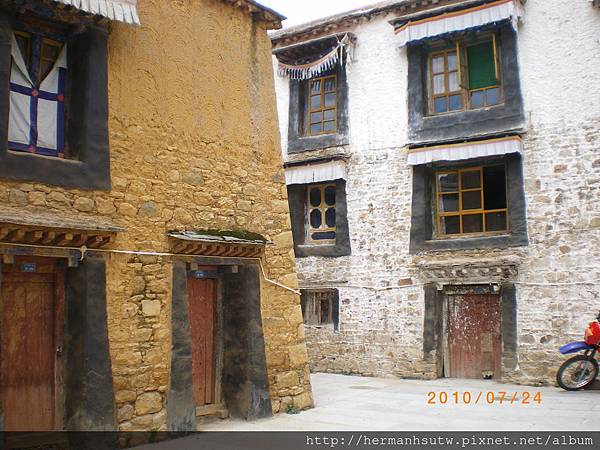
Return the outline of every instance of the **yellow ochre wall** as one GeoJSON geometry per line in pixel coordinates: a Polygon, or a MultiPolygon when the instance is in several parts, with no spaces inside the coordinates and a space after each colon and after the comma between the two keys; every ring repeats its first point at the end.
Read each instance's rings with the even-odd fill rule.
{"type": "MultiPolygon", "coordinates": [[[[112,184],[111,192],[70,190],[32,183],[0,182],[0,202],[26,211],[44,211],[68,217],[106,217],[127,230],[118,234],[113,249],[169,252],[166,230],[242,229],[262,234],[276,243],[267,247],[264,265],[269,278],[297,289],[297,281],[277,119],[269,39],[263,22],[254,22],[248,12],[219,0],[142,0],[138,2],[141,27],[112,23],[109,41],[109,120],[112,184]]],[[[166,257],[109,254],[107,258],[107,292],[109,339],[120,430],[166,430],[166,393],[169,385],[171,336],[170,317],[172,261],[166,257]]],[[[268,372],[274,413],[291,406],[302,409],[311,406],[312,400],[299,296],[263,281],[260,286],[268,372]]]]}

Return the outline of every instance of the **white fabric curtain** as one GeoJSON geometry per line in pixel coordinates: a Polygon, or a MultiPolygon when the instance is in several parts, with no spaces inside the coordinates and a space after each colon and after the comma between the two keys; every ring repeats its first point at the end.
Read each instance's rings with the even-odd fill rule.
{"type": "Polygon", "coordinates": [[[136,0],[53,0],[68,5],[69,5],[89,13],[103,16],[113,20],[131,24],[139,25],[140,21],[137,13],[136,0]]]}
{"type": "Polygon", "coordinates": [[[344,57],[350,63],[353,55],[349,48],[353,45],[349,35],[347,34],[339,39],[337,44],[329,53],[318,59],[309,63],[303,64],[286,64],[278,61],[278,72],[280,76],[286,76],[292,79],[299,80],[307,80],[316,76],[334,67],[339,63],[344,65],[344,57]]]}
{"type": "Polygon", "coordinates": [[[396,30],[396,37],[398,46],[402,47],[411,42],[478,27],[507,19],[511,22],[512,26],[516,30],[518,26],[518,20],[522,15],[522,10],[519,0],[502,0],[463,10],[452,12],[429,18],[409,22],[396,30]]]}
{"type": "Polygon", "coordinates": [[[324,163],[318,163],[301,166],[294,166],[286,168],[285,172],[287,185],[300,184],[308,184],[312,183],[330,181],[347,178],[346,162],[337,160],[324,163]]]}
{"type": "Polygon", "coordinates": [[[470,142],[458,144],[443,145],[431,147],[417,148],[409,150],[407,162],[410,165],[419,165],[437,161],[456,161],[488,156],[501,155],[515,153],[521,153],[523,146],[521,138],[517,136],[512,136],[505,138],[493,139],[485,141],[470,142]]]}
{"type": "Polygon", "coordinates": [[[38,87],[31,78],[17,42],[13,34],[11,54],[13,61],[11,68],[10,104],[8,135],[9,148],[16,150],[26,151],[51,156],[58,156],[64,151],[64,92],[67,63],[67,45],[65,44],[52,69],[38,87]]]}

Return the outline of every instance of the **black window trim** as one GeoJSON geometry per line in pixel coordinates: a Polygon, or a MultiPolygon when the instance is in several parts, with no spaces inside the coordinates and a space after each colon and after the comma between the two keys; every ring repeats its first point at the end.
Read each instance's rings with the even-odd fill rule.
{"type": "Polygon", "coordinates": [[[66,139],[69,147],[78,158],[78,161],[10,151],[8,145],[9,92],[12,36],[15,21],[7,11],[0,11],[0,86],[5,86],[0,91],[0,168],[0,178],[11,180],[37,182],[61,187],[87,189],[109,190],[111,185],[110,178],[110,168],[108,126],[108,70],[107,66],[108,44],[108,29],[95,25],[88,25],[85,30],[69,39],[69,60],[80,64],[70,64],[70,91],[82,93],[72,95],[69,107],[70,113],[68,118],[66,139]]]}
{"type": "Polygon", "coordinates": [[[313,256],[332,257],[336,257],[347,256],[351,254],[351,248],[348,225],[347,212],[346,183],[344,179],[333,180],[307,184],[302,184],[288,185],[288,197],[294,244],[295,257],[299,258],[313,256]],[[330,184],[336,184],[336,239],[335,244],[312,244],[306,242],[306,212],[307,190],[310,185],[320,185],[325,183],[330,184]]]}
{"type": "Polygon", "coordinates": [[[313,136],[307,135],[304,131],[304,127],[308,96],[308,80],[289,80],[289,114],[288,137],[288,153],[295,153],[331,147],[349,145],[348,114],[348,89],[345,66],[339,63],[329,73],[337,75],[337,132],[313,136]]]}
{"type": "Polygon", "coordinates": [[[413,166],[413,190],[411,220],[410,243],[409,252],[413,254],[421,252],[489,248],[508,248],[528,245],[526,206],[523,177],[522,158],[520,154],[515,153],[502,156],[488,157],[459,161],[451,164],[446,162],[434,163],[413,166]],[[508,209],[509,231],[498,235],[477,235],[442,237],[434,237],[435,207],[435,195],[434,176],[437,171],[446,168],[463,168],[471,166],[490,165],[497,164],[505,162],[508,193],[507,200],[508,209]]]}
{"type": "Polygon", "coordinates": [[[517,33],[506,20],[482,29],[481,33],[492,31],[496,32],[500,62],[500,75],[503,91],[503,103],[485,108],[469,109],[441,114],[429,115],[428,80],[428,40],[407,45],[408,71],[408,111],[409,139],[412,144],[419,144],[449,141],[470,136],[482,136],[493,133],[515,131],[519,132],[524,131],[525,121],[519,74],[517,39],[517,33]]]}

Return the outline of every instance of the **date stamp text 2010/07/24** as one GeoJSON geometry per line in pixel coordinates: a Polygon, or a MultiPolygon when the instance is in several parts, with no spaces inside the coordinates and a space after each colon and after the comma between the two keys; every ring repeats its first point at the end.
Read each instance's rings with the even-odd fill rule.
{"type": "Polygon", "coordinates": [[[451,392],[441,391],[437,392],[431,390],[427,395],[427,405],[448,405],[452,404],[475,405],[479,404],[498,405],[541,405],[542,401],[542,396],[541,392],[537,392],[523,391],[519,392],[495,391],[455,391],[451,392]]]}

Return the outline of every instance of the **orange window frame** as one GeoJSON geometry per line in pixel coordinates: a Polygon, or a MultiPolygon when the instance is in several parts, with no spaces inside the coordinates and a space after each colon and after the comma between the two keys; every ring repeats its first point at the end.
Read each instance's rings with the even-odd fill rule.
{"type": "Polygon", "coordinates": [[[307,208],[306,218],[307,226],[307,242],[314,244],[331,244],[336,242],[337,234],[337,225],[332,227],[328,226],[326,222],[326,214],[327,210],[333,208],[335,211],[337,207],[337,197],[333,205],[327,204],[325,197],[325,190],[330,187],[336,190],[336,184],[330,184],[311,185],[308,187],[306,200],[307,208]],[[319,210],[321,215],[321,226],[317,228],[314,228],[311,223],[311,214],[313,210],[319,210]],[[311,234],[316,233],[332,232],[336,233],[336,238],[330,239],[313,239],[311,234]],[[312,205],[310,196],[312,190],[317,189],[320,191],[320,203],[317,207],[312,205]]]}
{"type": "Polygon", "coordinates": [[[313,136],[337,133],[338,126],[337,115],[337,103],[338,99],[337,86],[337,74],[310,79],[308,84],[307,117],[306,115],[307,125],[307,134],[313,136]],[[334,106],[325,106],[326,94],[334,94],[334,106]],[[312,108],[312,97],[315,97],[320,95],[320,107],[316,108],[312,108]],[[326,90],[325,86],[329,80],[333,80],[333,89],[326,90]],[[333,130],[325,130],[325,124],[333,121],[333,130]],[[326,112],[333,111],[333,119],[325,119],[326,112]],[[320,125],[321,130],[318,132],[312,132],[313,125],[320,125]],[[319,88],[318,93],[313,93],[313,87],[319,82],[319,88]],[[313,115],[320,118],[313,119],[313,115]]]}
{"type": "Polygon", "coordinates": [[[496,32],[477,40],[477,42],[468,44],[457,41],[454,43],[454,47],[429,53],[428,58],[428,82],[429,90],[428,99],[429,115],[438,115],[458,112],[468,110],[472,110],[499,105],[504,103],[504,95],[503,86],[501,80],[501,75],[499,53],[496,32]],[[483,88],[473,89],[468,89],[468,58],[466,49],[470,46],[479,44],[490,41],[492,42],[497,84],[483,88]],[[461,95],[462,99],[462,107],[459,109],[450,110],[449,107],[444,111],[440,112],[435,112],[434,107],[434,99],[446,97],[446,105],[449,106],[449,97],[457,95],[461,95]],[[445,76],[445,93],[441,94],[434,94],[434,76],[442,74],[445,76]],[[449,92],[449,74],[458,72],[458,78],[459,90],[449,92]],[[444,55],[444,72],[433,72],[433,60],[441,55],[444,55]],[[482,106],[472,107],[472,94],[477,92],[484,92],[484,101],[482,106]],[[457,70],[448,71],[448,55],[455,52],[457,59],[457,70]],[[488,102],[487,92],[494,89],[499,89],[498,97],[499,101],[490,105],[488,102]]]}
{"type": "MultiPolygon", "coordinates": [[[[458,236],[473,235],[490,235],[506,233],[509,229],[508,191],[506,196],[507,204],[505,208],[487,210],[485,207],[485,189],[483,175],[484,165],[477,167],[472,167],[456,170],[447,170],[435,172],[436,193],[436,236],[445,238],[458,236]],[[486,219],[486,215],[492,213],[504,213],[506,218],[506,227],[502,230],[487,231],[486,219]],[[473,216],[478,215],[482,217],[482,232],[464,232],[463,219],[464,216],[473,216]],[[480,203],[481,207],[478,209],[463,209],[463,193],[480,191],[480,203]],[[441,187],[440,176],[446,174],[456,174],[458,180],[457,191],[442,191],[441,187]],[[441,233],[442,227],[442,219],[446,217],[459,217],[459,233],[441,233]],[[479,171],[479,187],[475,188],[462,188],[462,174],[466,172],[474,172],[479,171]],[[444,195],[458,195],[458,207],[457,211],[441,211],[441,203],[444,195]]],[[[506,189],[509,187],[505,181],[505,183],[506,189]]]]}
{"type": "Polygon", "coordinates": [[[436,115],[457,112],[465,109],[465,91],[461,86],[462,81],[461,66],[459,45],[454,48],[450,48],[440,51],[430,53],[429,58],[429,107],[430,113],[436,115]],[[449,105],[450,97],[460,95],[462,104],[460,109],[451,110],[448,108],[442,112],[434,112],[434,101],[439,98],[445,98],[447,107],[449,105]],[[435,94],[434,85],[435,76],[444,75],[444,93],[435,94]],[[433,60],[441,56],[444,58],[444,66],[442,72],[434,72],[433,60]],[[459,89],[454,91],[450,91],[450,75],[456,73],[458,78],[458,85],[459,89]],[[449,55],[456,54],[456,61],[457,66],[456,70],[449,70],[449,55]]]}

